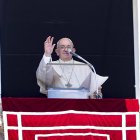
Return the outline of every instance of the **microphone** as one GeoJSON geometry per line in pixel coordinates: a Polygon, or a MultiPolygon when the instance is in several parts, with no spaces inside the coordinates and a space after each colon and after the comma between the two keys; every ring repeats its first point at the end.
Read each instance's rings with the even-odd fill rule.
{"type": "Polygon", "coordinates": [[[80,59],[81,59],[81,56],[80,56],[74,52],[69,48],[67,51],[74,56],[80,59]]]}
{"type": "Polygon", "coordinates": [[[67,51],[74,56],[85,62],[91,69],[95,74],[96,88],[96,99],[100,99],[103,98],[99,95],[98,90],[97,84],[96,73],[94,66],[82,57],[74,52],[73,53],[72,49],[68,48],[68,50],[67,51]]]}
{"type": "Polygon", "coordinates": [[[82,57],[74,52],[69,48],[67,51],[74,56],[85,62],[92,70],[96,73],[95,69],[93,69],[93,65],[91,64],[82,57]]]}

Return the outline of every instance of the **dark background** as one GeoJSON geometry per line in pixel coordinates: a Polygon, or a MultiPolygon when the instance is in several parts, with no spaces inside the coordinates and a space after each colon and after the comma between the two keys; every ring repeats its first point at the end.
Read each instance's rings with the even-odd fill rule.
{"type": "MultiPolygon", "coordinates": [[[[133,28],[132,5],[132,0],[68,0],[28,0],[0,0],[0,42],[2,47],[1,51],[2,65],[2,97],[46,97],[39,93],[39,88],[36,82],[36,70],[43,54],[43,44],[47,36],[51,35],[55,37],[54,43],[62,37],[68,37],[72,39],[77,50],[76,52],[93,64],[98,74],[104,76],[110,76],[103,86],[103,90],[104,98],[135,98],[134,80],[134,61],[133,28]]],[[[54,52],[53,56],[54,60],[57,58],[54,52]]]]}

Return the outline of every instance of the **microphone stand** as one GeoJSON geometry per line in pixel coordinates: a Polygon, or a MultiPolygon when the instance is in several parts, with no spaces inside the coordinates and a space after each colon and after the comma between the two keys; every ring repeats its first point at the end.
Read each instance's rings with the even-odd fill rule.
{"type": "Polygon", "coordinates": [[[86,63],[95,74],[96,88],[96,92],[95,90],[96,94],[96,99],[101,99],[102,98],[99,94],[98,90],[97,81],[96,72],[94,66],[82,57],[77,54],[72,52],[73,51],[69,51],[72,55],[78,58],[86,63]]]}

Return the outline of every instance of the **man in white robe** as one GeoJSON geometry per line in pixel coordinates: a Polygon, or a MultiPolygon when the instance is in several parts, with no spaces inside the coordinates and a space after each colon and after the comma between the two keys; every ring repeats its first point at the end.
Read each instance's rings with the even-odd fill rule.
{"type": "MultiPolygon", "coordinates": [[[[44,43],[44,54],[42,59],[37,70],[36,74],[37,78],[37,82],[40,87],[40,92],[46,94],[47,94],[48,87],[49,88],[84,88],[89,90],[89,98],[96,98],[97,96],[96,94],[98,93],[102,99],[101,86],[101,84],[100,79],[105,78],[96,74],[96,76],[95,77],[95,73],[86,65],[84,63],[73,60],[72,56],[68,51],[68,49],[71,49],[74,53],[75,51],[75,49],[72,41],[68,38],[64,38],[60,39],[57,43],[57,47],[55,51],[59,57],[59,60],[55,61],[52,61],[51,55],[54,49],[55,45],[54,43],[53,45],[53,37],[49,36],[44,43]],[[98,89],[99,90],[97,92],[96,89],[98,89]]],[[[105,81],[104,79],[103,83],[105,81]]]]}

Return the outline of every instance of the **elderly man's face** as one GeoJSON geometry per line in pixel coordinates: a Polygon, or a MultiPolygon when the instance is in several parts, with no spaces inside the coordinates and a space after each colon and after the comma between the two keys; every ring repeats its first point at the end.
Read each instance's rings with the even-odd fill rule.
{"type": "Polygon", "coordinates": [[[68,49],[73,49],[73,44],[68,38],[64,38],[60,40],[58,45],[57,52],[58,56],[59,54],[60,59],[64,61],[68,61],[72,59],[72,55],[68,52],[68,49]]]}

